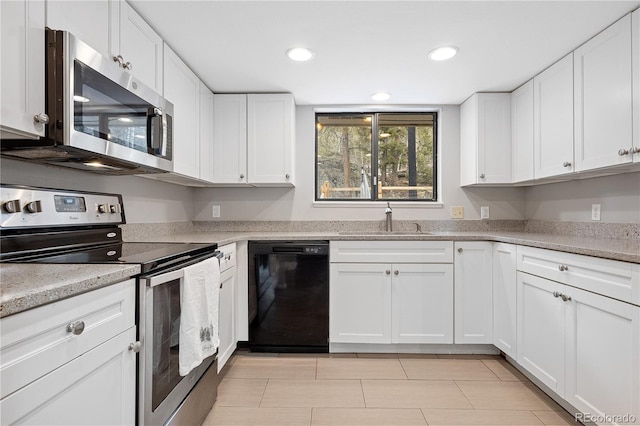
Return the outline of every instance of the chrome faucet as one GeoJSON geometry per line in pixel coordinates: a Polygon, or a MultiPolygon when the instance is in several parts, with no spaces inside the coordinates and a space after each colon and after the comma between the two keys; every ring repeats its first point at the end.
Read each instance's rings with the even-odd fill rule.
{"type": "Polygon", "coordinates": [[[391,232],[393,227],[392,218],[392,210],[390,206],[390,204],[388,201],[386,209],[385,207],[386,223],[385,229],[387,232],[391,232]]]}

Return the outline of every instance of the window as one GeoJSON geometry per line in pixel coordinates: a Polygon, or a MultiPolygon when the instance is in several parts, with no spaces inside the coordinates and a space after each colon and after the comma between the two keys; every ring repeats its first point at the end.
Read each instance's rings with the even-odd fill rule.
{"type": "Polygon", "coordinates": [[[436,134],[437,112],[412,113],[316,113],[316,200],[347,200],[352,201],[375,200],[436,201],[436,167],[436,134]]]}

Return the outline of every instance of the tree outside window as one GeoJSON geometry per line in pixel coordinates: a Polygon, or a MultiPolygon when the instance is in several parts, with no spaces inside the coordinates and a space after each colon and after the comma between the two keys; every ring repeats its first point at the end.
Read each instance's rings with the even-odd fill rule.
{"type": "Polygon", "coordinates": [[[436,201],[436,122],[436,112],[420,113],[316,113],[316,200],[348,200],[352,201],[377,200],[436,201]]]}

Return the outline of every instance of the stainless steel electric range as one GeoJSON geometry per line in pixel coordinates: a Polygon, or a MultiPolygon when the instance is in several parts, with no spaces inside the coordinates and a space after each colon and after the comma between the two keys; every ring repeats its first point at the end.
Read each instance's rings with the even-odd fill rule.
{"type": "Polygon", "coordinates": [[[101,193],[40,188],[4,184],[0,189],[1,214],[0,225],[0,260],[4,262],[77,264],[139,264],[142,272],[137,278],[137,308],[136,317],[139,346],[138,363],[138,392],[137,417],[139,425],[178,425],[202,423],[215,400],[218,382],[216,356],[210,357],[184,377],[178,374],[180,307],[180,289],[184,268],[218,255],[217,244],[123,242],[120,225],[126,224],[122,195],[101,193]]]}

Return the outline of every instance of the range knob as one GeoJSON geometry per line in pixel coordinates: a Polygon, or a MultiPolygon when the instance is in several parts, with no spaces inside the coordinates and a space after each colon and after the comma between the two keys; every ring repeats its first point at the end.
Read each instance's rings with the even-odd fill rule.
{"type": "Polygon", "coordinates": [[[15,200],[11,200],[3,203],[2,206],[4,210],[8,213],[16,213],[21,211],[21,200],[17,199],[15,200]]]}
{"type": "Polygon", "coordinates": [[[30,213],[35,213],[42,212],[42,209],[41,202],[38,200],[30,202],[25,206],[26,210],[30,213]]]}
{"type": "Polygon", "coordinates": [[[103,213],[108,213],[110,212],[110,208],[109,204],[105,204],[107,203],[103,204],[98,204],[97,207],[98,212],[102,214],[103,213]]]}
{"type": "Polygon", "coordinates": [[[113,213],[121,213],[122,209],[120,204],[112,204],[114,205],[110,205],[110,212],[113,213]]]}

